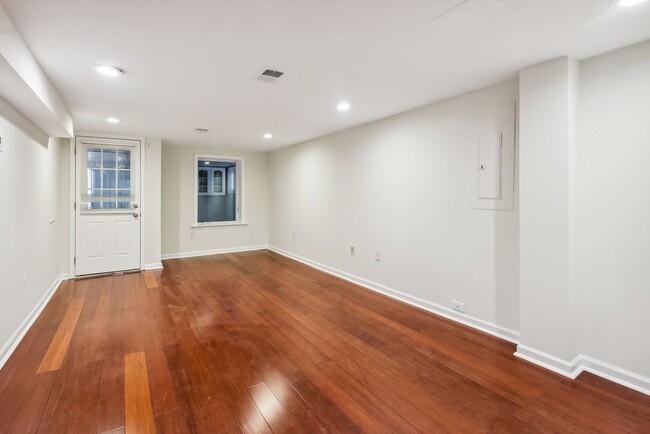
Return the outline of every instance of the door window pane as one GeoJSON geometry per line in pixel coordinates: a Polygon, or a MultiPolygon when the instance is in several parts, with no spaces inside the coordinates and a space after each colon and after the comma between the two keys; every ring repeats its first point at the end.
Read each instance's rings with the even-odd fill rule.
{"type": "Polygon", "coordinates": [[[87,154],[87,168],[97,168],[101,167],[101,149],[91,148],[89,148],[87,154]]]}
{"type": "Polygon", "coordinates": [[[114,170],[104,170],[103,173],[103,188],[115,188],[116,186],[116,171],[114,170]]]}
{"type": "Polygon", "coordinates": [[[115,168],[116,166],[116,151],[114,150],[108,149],[104,149],[103,152],[103,167],[106,168],[115,168]]]}
{"type": "Polygon", "coordinates": [[[130,169],[131,167],[131,152],[129,151],[121,151],[123,150],[119,151],[118,152],[117,156],[118,160],[118,168],[121,169],[130,169]]]}
{"type": "Polygon", "coordinates": [[[89,169],[88,172],[88,188],[92,188],[94,189],[101,188],[101,169],[89,169]]]}
{"type": "Polygon", "coordinates": [[[118,188],[130,188],[130,175],[131,175],[130,171],[126,170],[120,170],[118,173],[118,188]]]}

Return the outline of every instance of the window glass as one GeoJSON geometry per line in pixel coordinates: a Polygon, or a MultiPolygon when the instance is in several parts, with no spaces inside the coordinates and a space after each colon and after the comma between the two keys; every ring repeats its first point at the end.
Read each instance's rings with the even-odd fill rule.
{"type": "Polygon", "coordinates": [[[198,173],[198,189],[199,193],[207,193],[208,191],[208,171],[206,170],[199,170],[198,173]]]}
{"type": "Polygon", "coordinates": [[[122,151],[118,151],[117,155],[118,161],[118,168],[121,169],[130,169],[131,167],[131,152],[127,150],[120,150],[122,151]]]}
{"type": "Polygon", "coordinates": [[[114,170],[104,170],[103,173],[103,188],[115,188],[116,186],[116,171],[114,170]]]}
{"type": "Polygon", "coordinates": [[[89,169],[88,172],[89,173],[88,180],[88,188],[96,189],[97,188],[101,188],[101,169],[89,169]]]}
{"type": "Polygon", "coordinates": [[[241,218],[242,198],[239,193],[236,181],[237,171],[243,169],[243,160],[236,159],[232,160],[206,157],[195,159],[196,182],[195,186],[197,194],[195,201],[195,220],[196,224],[219,223],[238,223],[241,218]]]}
{"type": "Polygon", "coordinates": [[[103,167],[106,168],[115,168],[116,166],[116,151],[111,149],[104,149],[103,152],[103,167]]]}
{"type": "Polygon", "coordinates": [[[219,170],[215,170],[213,174],[213,189],[214,193],[223,193],[223,171],[219,170]]]}
{"type": "Polygon", "coordinates": [[[130,188],[130,178],[131,174],[129,170],[120,170],[118,173],[118,188],[130,188]]]}
{"type": "Polygon", "coordinates": [[[101,167],[101,149],[91,148],[89,150],[88,148],[87,159],[87,168],[97,168],[101,167]]]}
{"type": "Polygon", "coordinates": [[[227,176],[227,187],[228,193],[234,193],[236,189],[236,185],[235,181],[236,177],[236,169],[233,165],[233,167],[228,168],[227,176]]]}
{"type": "Polygon", "coordinates": [[[83,184],[85,188],[82,188],[82,199],[83,207],[90,210],[103,209],[130,209],[132,205],[132,198],[131,149],[122,149],[91,147],[86,149],[86,164],[85,173],[86,179],[83,184]]]}

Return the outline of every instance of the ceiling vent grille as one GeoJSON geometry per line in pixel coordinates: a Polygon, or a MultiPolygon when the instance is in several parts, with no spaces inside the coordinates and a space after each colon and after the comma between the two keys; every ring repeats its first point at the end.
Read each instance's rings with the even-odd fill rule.
{"type": "Polygon", "coordinates": [[[254,78],[260,81],[270,82],[271,83],[276,81],[284,75],[285,73],[281,71],[273,69],[265,68],[260,69],[254,78]]]}
{"type": "Polygon", "coordinates": [[[195,132],[200,133],[205,133],[209,132],[209,129],[205,128],[195,128],[195,132]]]}

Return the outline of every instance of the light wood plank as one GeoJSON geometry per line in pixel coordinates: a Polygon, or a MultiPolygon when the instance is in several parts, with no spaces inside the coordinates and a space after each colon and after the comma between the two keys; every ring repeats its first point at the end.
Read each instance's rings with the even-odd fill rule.
{"type": "Polygon", "coordinates": [[[60,369],[66,354],[73,334],[75,329],[86,298],[76,298],[71,301],[61,322],[58,329],[38,370],[38,374],[60,369]]]}
{"type": "Polygon", "coordinates": [[[145,272],[143,273],[147,288],[150,289],[156,288],[159,286],[157,282],[156,278],[153,273],[149,272],[145,272]]]}
{"type": "Polygon", "coordinates": [[[156,432],[151,401],[145,354],[143,351],[125,355],[125,426],[127,434],[152,434],[156,432]]]}

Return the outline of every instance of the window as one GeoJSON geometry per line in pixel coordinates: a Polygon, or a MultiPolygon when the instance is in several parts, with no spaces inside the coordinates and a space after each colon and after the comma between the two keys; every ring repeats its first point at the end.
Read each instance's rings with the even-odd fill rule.
{"type": "Polygon", "coordinates": [[[210,155],[195,155],[194,163],[195,185],[195,226],[201,226],[239,224],[243,224],[243,196],[241,187],[243,176],[243,166],[244,160],[240,158],[225,157],[210,155]]]}

